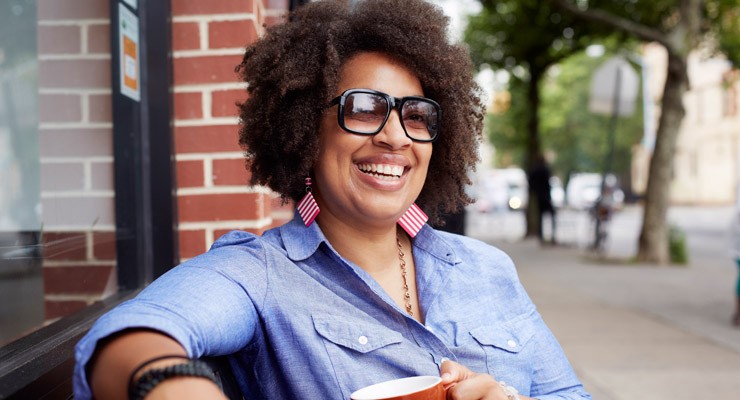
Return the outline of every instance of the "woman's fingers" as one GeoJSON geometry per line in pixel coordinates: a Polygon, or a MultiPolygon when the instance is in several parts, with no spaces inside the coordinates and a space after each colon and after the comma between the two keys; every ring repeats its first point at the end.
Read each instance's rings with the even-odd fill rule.
{"type": "Polygon", "coordinates": [[[458,382],[467,379],[475,374],[467,368],[460,364],[456,362],[450,360],[446,360],[442,362],[440,369],[440,374],[442,381],[442,383],[445,388],[449,388],[458,382]]]}
{"type": "Polygon", "coordinates": [[[492,376],[485,374],[475,374],[475,375],[459,382],[448,389],[447,396],[447,400],[507,400],[507,396],[503,392],[492,376]]]}
{"type": "Polygon", "coordinates": [[[445,360],[440,367],[440,372],[443,386],[447,389],[447,400],[507,400],[507,397],[497,382],[491,375],[485,374],[479,374],[472,371],[460,364],[449,360],[445,360]]]}

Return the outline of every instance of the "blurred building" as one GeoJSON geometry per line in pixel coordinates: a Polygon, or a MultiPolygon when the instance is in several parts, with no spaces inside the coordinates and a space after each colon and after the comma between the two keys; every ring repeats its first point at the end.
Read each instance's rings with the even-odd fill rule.
{"type": "MultiPolygon", "coordinates": [[[[674,164],[674,178],[671,185],[671,199],[674,204],[687,204],[706,205],[734,203],[737,184],[740,176],[740,70],[734,69],[727,60],[697,51],[690,55],[688,68],[690,87],[684,98],[686,113],[677,142],[674,164]]],[[[665,80],[667,57],[665,49],[656,43],[644,46],[643,59],[650,73],[648,84],[654,106],[654,123],[657,127],[660,110],[660,101],[665,80]]],[[[647,182],[650,152],[654,139],[648,137],[635,151],[633,157],[633,190],[637,193],[644,193],[647,182]]]]}

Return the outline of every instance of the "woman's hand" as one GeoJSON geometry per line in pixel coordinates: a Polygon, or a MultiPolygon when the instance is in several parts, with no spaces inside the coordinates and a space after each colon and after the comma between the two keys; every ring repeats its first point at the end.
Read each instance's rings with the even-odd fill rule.
{"type": "MultiPolygon", "coordinates": [[[[475,373],[462,365],[453,361],[447,360],[442,363],[440,370],[443,385],[447,390],[447,400],[511,400],[517,398],[507,396],[502,387],[491,375],[475,373]]],[[[519,395],[519,399],[524,400],[530,398],[519,395]]]]}

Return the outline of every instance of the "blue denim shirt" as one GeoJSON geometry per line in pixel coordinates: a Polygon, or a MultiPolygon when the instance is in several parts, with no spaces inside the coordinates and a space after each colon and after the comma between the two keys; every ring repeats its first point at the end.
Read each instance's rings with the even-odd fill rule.
{"type": "Polygon", "coordinates": [[[522,394],[542,399],[589,399],[557,342],[522,287],[510,258],[494,247],[476,240],[424,227],[413,240],[419,302],[425,325],[408,316],[363,269],[340,256],[329,244],[316,223],[307,228],[297,219],[267,232],[261,237],[237,231],[222,236],[208,252],[181,264],[152,283],[134,299],[124,303],[100,318],[76,347],[75,399],[92,398],[84,371],[98,341],[115,332],[131,327],[145,327],[164,332],[180,342],[191,357],[227,355],[239,384],[247,399],[348,399],[351,392],[368,385],[395,378],[417,375],[438,375],[443,358],[450,358],[477,372],[487,373],[518,389],[522,394]]]}

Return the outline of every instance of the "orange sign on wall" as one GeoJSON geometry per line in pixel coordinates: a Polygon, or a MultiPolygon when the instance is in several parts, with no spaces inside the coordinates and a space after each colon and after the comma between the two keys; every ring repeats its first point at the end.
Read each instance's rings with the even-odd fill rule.
{"type": "Polygon", "coordinates": [[[120,67],[121,85],[120,90],[122,94],[127,96],[133,100],[140,101],[140,83],[139,40],[138,17],[125,6],[119,2],[119,37],[121,68],[120,67]]]}

